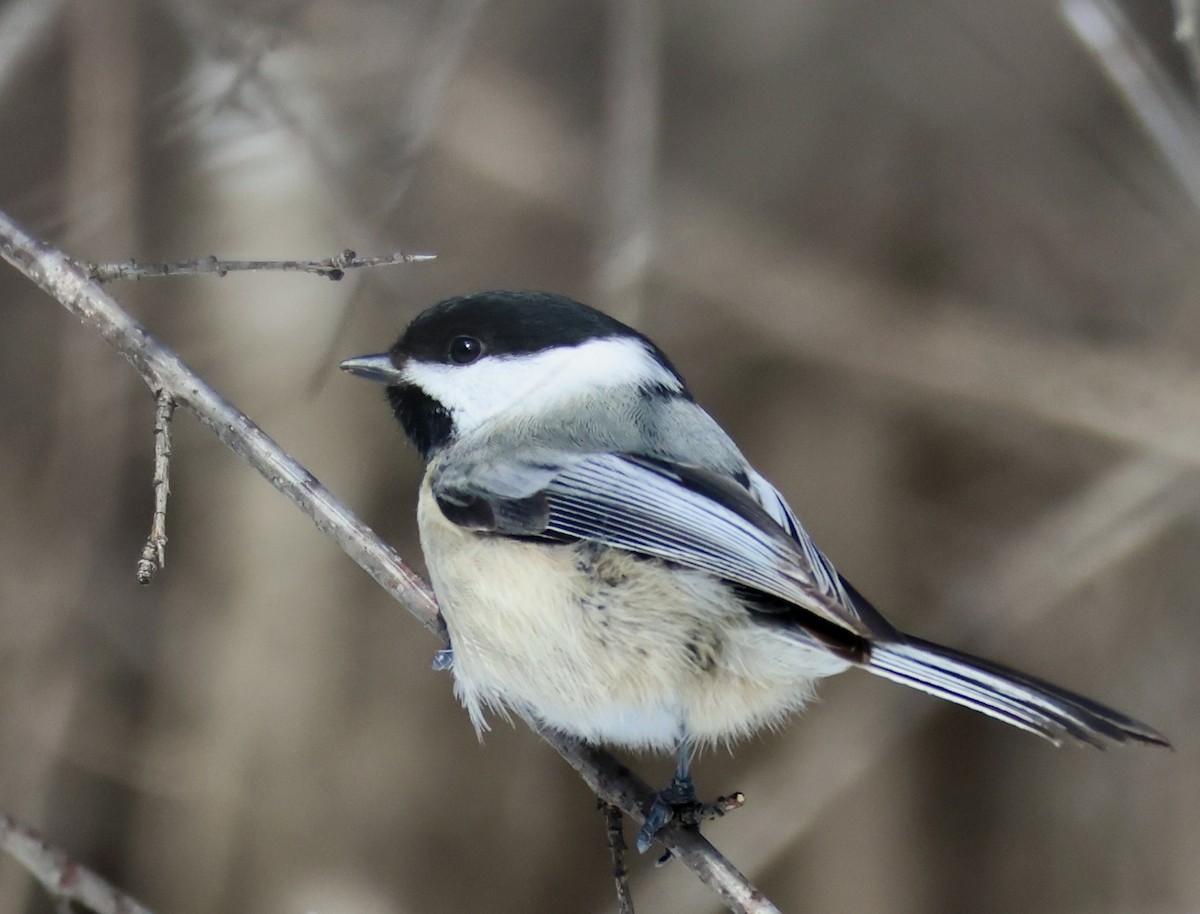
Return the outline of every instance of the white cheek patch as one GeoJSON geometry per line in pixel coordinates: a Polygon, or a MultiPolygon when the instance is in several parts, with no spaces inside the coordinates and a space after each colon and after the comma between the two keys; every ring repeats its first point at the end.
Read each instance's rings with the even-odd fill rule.
{"type": "Polygon", "coordinates": [[[499,413],[534,414],[566,399],[596,390],[638,384],[659,384],[673,390],[681,390],[679,379],[660,364],[641,341],[631,338],[606,338],[591,340],[576,346],[552,348],[533,353],[511,356],[484,356],[475,363],[459,365],[410,361],[403,370],[404,378],[450,410],[460,433],[468,433],[499,413]]]}

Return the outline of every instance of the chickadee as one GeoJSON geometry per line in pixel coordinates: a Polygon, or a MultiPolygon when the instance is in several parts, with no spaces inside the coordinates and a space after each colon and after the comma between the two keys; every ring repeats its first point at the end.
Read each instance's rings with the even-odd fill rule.
{"type": "Polygon", "coordinates": [[[388,352],[344,361],[342,369],[384,383],[395,416],[426,462],[417,511],[421,543],[452,647],[455,690],[479,732],[486,729],[485,711],[514,714],[586,741],[677,752],[677,774],[649,811],[637,845],[643,851],[676,810],[696,803],[688,766],[696,747],[737,740],[802,708],[819,679],[856,667],[968,707],[1057,743],[1070,740],[1099,747],[1125,741],[1169,745],[1155,729],[1086,698],[1027,675],[898,631],[840,575],[813,542],[781,494],[752,467],[717,422],[694,401],[679,373],[656,344],[626,325],[576,301],[553,294],[496,291],[445,300],[420,314],[388,352]]]}

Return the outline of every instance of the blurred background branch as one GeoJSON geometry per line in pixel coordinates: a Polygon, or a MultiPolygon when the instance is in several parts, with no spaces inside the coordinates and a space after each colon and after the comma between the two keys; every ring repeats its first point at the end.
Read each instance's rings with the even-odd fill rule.
{"type": "Polygon", "coordinates": [[[604,85],[604,173],[600,189],[600,221],[596,231],[595,304],[622,320],[635,325],[640,322],[645,279],[653,256],[656,190],[655,169],[658,151],[659,99],[661,88],[661,13],[659,0],[607,0],[604,85]]]}
{"type": "MultiPolygon", "coordinates": [[[[1200,94],[1200,83],[1196,83],[1190,98],[1184,95],[1157,63],[1153,49],[1129,22],[1116,4],[1108,0],[1063,0],[1061,6],[1066,20],[1084,44],[1095,56],[1098,64],[1122,96],[1160,150],[1194,205],[1200,210],[1200,94]]],[[[1194,73],[1198,58],[1195,31],[1195,10],[1188,0],[1177,0],[1176,36],[1185,50],[1188,62],[1194,73]]]]}
{"type": "Polygon", "coordinates": [[[1175,14],[1176,18],[1174,36],[1181,46],[1191,71],[1194,95],[1200,104],[1200,4],[1195,0],[1174,0],[1175,14]]]}

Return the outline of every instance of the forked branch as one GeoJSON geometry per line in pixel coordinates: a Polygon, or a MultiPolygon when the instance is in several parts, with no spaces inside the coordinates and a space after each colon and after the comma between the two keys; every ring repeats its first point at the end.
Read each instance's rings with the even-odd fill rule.
{"type": "MultiPolygon", "coordinates": [[[[53,247],[34,238],[0,212],[0,255],[117,349],[138,372],[157,397],[165,396],[197,417],[201,423],[298,506],[356,562],[427,628],[440,634],[441,624],[431,589],[398,555],[306,470],[251,421],[184,364],[178,357],[122,309],[81,266],[53,247]]],[[[667,848],[721,898],[729,909],[750,914],[770,914],[779,910],[765,897],[699,833],[671,823],[660,836],[667,848]]],[[[601,800],[616,806],[639,823],[654,798],[651,789],[609,754],[550,731],[539,733],[572,765],[601,800]]]]}

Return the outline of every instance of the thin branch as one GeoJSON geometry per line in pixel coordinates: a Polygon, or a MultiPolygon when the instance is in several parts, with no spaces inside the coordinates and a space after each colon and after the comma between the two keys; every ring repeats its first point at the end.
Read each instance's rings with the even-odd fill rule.
{"type": "Polygon", "coordinates": [[[601,801],[599,805],[605,820],[607,839],[613,866],[613,873],[617,902],[618,914],[635,914],[625,861],[626,846],[623,831],[623,820],[621,810],[614,805],[601,801]]]}
{"type": "Polygon", "coordinates": [[[149,583],[155,571],[165,566],[165,548],[167,540],[165,527],[167,499],[169,494],[169,463],[171,452],[171,424],[175,403],[166,392],[159,391],[156,396],[157,402],[154,432],[155,438],[153,485],[154,495],[154,508],[150,533],[137,566],[137,581],[144,586],[149,583]]]}
{"type": "MultiPolygon", "coordinates": [[[[177,405],[193,413],[201,423],[300,508],[361,567],[430,631],[444,632],[433,593],[426,583],[324,486],[247,417],[228,402],[126,312],[74,262],[53,247],[30,236],[4,213],[0,213],[0,255],[96,332],[126,358],[153,391],[166,393],[177,405]]],[[[720,897],[729,909],[747,914],[770,914],[778,910],[697,831],[670,823],[661,834],[662,843],[720,897]]],[[[616,805],[637,822],[643,822],[655,793],[607,752],[580,744],[560,734],[545,730],[538,731],[579,773],[600,799],[616,805]]]]}
{"type": "MultiPolygon", "coordinates": [[[[334,190],[328,197],[335,226],[341,236],[354,238],[372,247],[381,247],[379,224],[399,206],[411,177],[411,166],[432,136],[446,91],[459,66],[486,0],[458,0],[440,5],[436,27],[424,45],[425,60],[409,81],[409,102],[404,113],[410,126],[398,143],[384,144],[389,162],[400,164],[387,170],[392,191],[369,219],[365,215],[364,201],[346,176],[353,170],[340,165],[337,150],[344,149],[344,137],[338,136],[335,122],[329,117],[302,117],[289,100],[289,92],[266,74],[260,65],[262,52],[251,47],[242,57],[236,88],[230,86],[242,108],[258,115],[266,114],[299,142],[321,175],[322,183],[334,190]]],[[[246,39],[217,11],[186,0],[169,0],[166,6],[181,27],[182,34],[204,56],[218,60],[223,57],[220,40],[246,46],[246,39]]],[[[348,298],[344,314],[331,335],[325,356],[329,360],[351,319],[355,295],[348,298]]],[[[358,291],[387,274],[366,273],[358,291]]]]}
{"type": "Polygon", "coordinates": [[[206,427],[308,514],[322,531],[328,535],[383,587],[395,596],[431,631],[440,631],[436,603],[427,585],[401,561],[397,554],[377,537],[309,473],[245,416],[216,392],[124,310],[82,268],[53,247],[32,237],[0,212],[0,254],[120,352],[154,392],[166,392],[178,405],[192,412],[206,427]]]}
{"type": "Polygon", "coordinates": [[[85,268],[88,278],[101,283],[117,280],[137,280],[154,277],[189,275],[215,275],[223,277],[232,272],[266,271],[303,272],[325,277],[335,281],[343,279],[346,270],[436,260],[436,253],[397,253],[372,257],[361,257],[354,250],[347,249],[336,255],[320,260],[250,261],[219,259],[213,256],[175,263],[141,264],[134,260],[112,263],[88,263],[85,268]]]}
{"type": "Polygon", "coordinates": [[[65,852],[50,845],[33,831],[15,822],[0,811],[0,848],[30,872],[64,911],[72,901],[100,914],[154,914],[150,910],[131,897],[119,891],[94,872],[70,859],[65,852]]]}
{"type": "MultiPolygon", "coordinates": [[[[706,886],[715,893],[730,910],[752,914],[778,914],[778,908],[758,890],[714,847],[697,830],[680,828],[673,820],[658,837],[672,855],[693,871],[706,886]]],[[[573,766],[600,800],[616,806],[638,823],[642,823],[656,796],[655,792],[639,777],[605,751],[549,731],[540,731],[542,736],[573,766]]]]}

